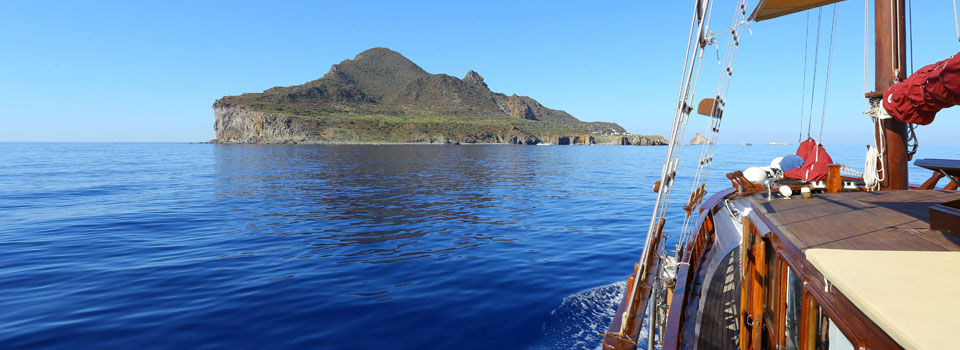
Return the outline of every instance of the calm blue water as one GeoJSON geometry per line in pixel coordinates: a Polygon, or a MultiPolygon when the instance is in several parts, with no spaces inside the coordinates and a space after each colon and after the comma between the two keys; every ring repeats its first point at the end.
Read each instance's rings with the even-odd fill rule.
{"type": "MultiPolygon", "coordinates": [[[[650,187],[659,175],[665,147],[581,146],[242,146],[185,144],[2,143],[0,155],[0,348],[43,349],[257,349],[412,349],[437,348],[498,349],[593,349],[616,307],[626,277],[640,253],[653,197],[650,187]]],[[[769,164],[770,158],[792,152],[795,146],[720,146],[713,176],[748,166],[769,164]]],[[[862,169],[863,147],[827,147],[836,160],[862,169]]],[[[917,157],[960,157],[953,148],[925,148],[917,157]]],[[[711,193],[727,185],[726,179],[710,183],[711,193]]],[[[686,197],[690,185],[677,187],[675,198],[686,197]]],[[[914,170],[912,182],[919,183],[928,175],[914,170]]],[[[686,147],[686,155],[696,155],[694,147],[686,147]]]]}

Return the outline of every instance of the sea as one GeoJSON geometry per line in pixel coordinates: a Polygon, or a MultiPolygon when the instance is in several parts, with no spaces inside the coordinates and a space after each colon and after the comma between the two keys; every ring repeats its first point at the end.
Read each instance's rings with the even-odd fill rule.
{"type": "MultiPolygon", "coordinates": [[[[0,143],[0,349],[595,349],[620,300],[626,278],[641,253],[655,195],[651,187],[659,177],[667,147],[646,146],[221,145],[180,143],[0,143]]],[[[730,186],[723,173],[769,164],[774,157],[793,153],[796,146],[718,145],[707,188],[711,194],[730,186]]],[[[666,231],[676,233],[701,146],[685,146],[666,231]]],[[[856,169],[864,168],[864,146],[827,146],[834,160],[856,169]]],[[[922,147],[917,158],[960,158],[957,148],[922,147]]],[[[931,172],[912,167],[911,183],[921,183],[931,172]]]]}

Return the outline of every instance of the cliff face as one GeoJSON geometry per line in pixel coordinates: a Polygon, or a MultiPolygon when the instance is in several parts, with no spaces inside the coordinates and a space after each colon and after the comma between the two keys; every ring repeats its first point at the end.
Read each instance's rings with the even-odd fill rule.
{"type": "Polygon", "coordinates": [[[330,118],[312,118],[251,111],[242,106],[219,102],[214,105],[216,142],[245,144],[256,143],[276,144],[281,143],[353,143],[376,142],[400,142],[437,144],[490,143],[530,145],[542,143],[560,145],[580,145],[593,144],[650,146],[667,145],[666,140],[662,136],[626,135],[595,135],[590,133],[537,135],[522,131],[518,128],[501,129],[487,129],[472,133],[437,130],[421,124],[403,124],[358,122],[346,119],[330,118]],[[386,137],[378,128],[400,129],[386,137]]]}
{"type": "Polygon", "coordinates": [[[223,103],[218,101],[214,106],[216,141],[220,143],[296,143],[309,141],[316,131],[316,125],[308,120],[298,117],[250,111],[244,106],[223,103]]]}
{"type": "Polygon", "coordinates": [[[480,74],[471,70],[461,79],[443,74],[430,74],[398,53],[384,48],[375,48],[360,53],[355,58],[333,65],[327,74],[319,79],[295,86],[270,88],[260,93],[247,93],[237,96],[225,96],[214,103],[216,143],[287,143],[366,142],[473,143],[512,143],[517,144],[562,143],[565,138],[571,144],[609,143],[614,144],[651,144],[639,139],[630,140],[625,130],[615,123],[583,122],[563,111],[547,108],[534,99],[526,96],[508,95],[491,91],[480,74]],[[599,141],[598,137],[619,136],[599,141]]]}
{"type": "Polygon", "coordinates": [[[517,128],[507,128],[503,129],[489,128],[470,133],[454,130],[435,129],[436,125],[385,121],[372,122],[352,120],[348,118],[326,118],[304,117],[252,111],[244,106],[218,102],[214,104],[216,143],[237,143],[241,144],[256,143],[276,144],[281,143],[366,143],[389,142],[428,143],[452,144],[457,143],[488,143],[535,144],[543,142],[540,138],[517,128]],[[383,129],[392,130],[384,134],[383,129]]]}

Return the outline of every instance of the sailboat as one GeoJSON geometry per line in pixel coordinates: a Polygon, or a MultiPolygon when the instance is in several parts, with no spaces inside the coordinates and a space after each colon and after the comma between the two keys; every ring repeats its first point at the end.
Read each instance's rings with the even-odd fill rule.
{"type": "Polygon", "coordinates": [[[834,24],[838,0],[762,0],[751,10],[745,0],[737,1],[732,28],[721,32],[728,36],[716,92],[694,104],[695,86],[705,48],[717,44],[709,25],[713,6],[712,0],[696,0],[668,150],[659,180],[652,187],[657,194],[642,254],[629,277],[625,294],[607,332],[602,335],[602,349],[935,349],[960,348],[960,225],[960,160],[916,159],[913,164],[933,172],[930,178],[920,185],[908,185],[907,174],[916,144],[911,145],[913,124],[929,124],[940,109],[960,103],[960,55],[924,67],[908,77],[906,73],[906,14],[904,0],[876,0],[873,7],[875,54],[875,90],[865,94],[874,123],[875,145],[868,148],[863,173],[851,174],[832,161],[821,143],[811,138],[800,143],[797,154],[803,165],[785,166],[786,158],[766,169],[725,173],[731,187],[707,197],[705,188],[723,115],[736,52],[748,21],[768,21],[807,10],[823,11],[825,6],[834,6],[834,24]],[[678,169],[680,146],[693,110],[708,119],[708,142],[701,146],[693,187],[683,206],[686,216],[665,233],[666,215],[678,169]],[[667,247],[668,236],[679,242],[667,247]],[[946,185],[938,188],[940,180],[947,179],[946,185]]]}

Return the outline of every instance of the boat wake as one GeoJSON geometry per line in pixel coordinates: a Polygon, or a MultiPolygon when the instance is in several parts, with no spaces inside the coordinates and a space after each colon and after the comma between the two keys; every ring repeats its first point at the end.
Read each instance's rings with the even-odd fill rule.
{"type": "MultiPolygon", "coordinates": [[[[544,335],[541,341],[530,349],[536,350],[559,349],[600,349],[601,333],[607,332],[607,328],[615,314],[623,295],[626,285],[625,281],[615,283],[582,291],[564,298],[559,307],[552,311],[549,318],[542,327],[544,335]]],[[[645,333],[640,336],[645,339],[645,333]]]]}

